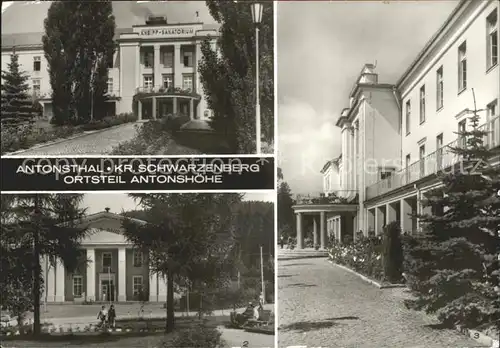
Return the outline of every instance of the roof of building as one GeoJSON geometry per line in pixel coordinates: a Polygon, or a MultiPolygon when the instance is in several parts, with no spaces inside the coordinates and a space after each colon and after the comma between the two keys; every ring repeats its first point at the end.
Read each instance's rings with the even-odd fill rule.
{"type": "MultiPolygon", "coordinates": [[[[116,23],[115,40],[123,33],[132,32],[133,25],[144,25],[147,18],[154,15],[165,16],[169,25],[174,24],[184,24],[203,23],[203,30],[216,30],[220,27],[209,14],[204,2],[153,1],[149,2],[125,1],[113,1],[113,12],[116,23]]],[[[44,21],[51,2],[40,2],[20,1],[12,3],[2,14],[2,30],[1,43],[2,47],[19,46],[41,46],[44,29],[44,21]],[[18,23],[23,23],[22,27],[18,23]]]]}
{"type": "Polygon", "coordinates": [[[90,214],[83,217],[74,222],[80,225],[88,224],[98,220],[107,219],[122,221],[125,219],[135,222],[142,225],[147,224],[147,222],[139,219],[127,217],[123,215],[114,213],[107,211],[102,211],[96,213],[90,214]]]}
{"type": "Polygon", "coordinates": [[[327,169],[332,165],[338,165],[342,158],[342,154],[340,154],[337,158],[327,161],[323,167],[320,172],[322,173],[326,172],[327,169]]]}
{"type": "MultiPolygon", "coordinates": [[[[425,56],[433,45],[438,42],[439,39],[448,28],[449,26],[463,7],[474,2],[470,0],[460,0],[457,5],[453,10],[445,21],[433,36],[429,40],[413,61],[401,76],[397,82],[395,86],[399,86],[404,80],[418,64],[425,56]]],[[[476,0],[474,1],[480,1],[476,0]]]]}

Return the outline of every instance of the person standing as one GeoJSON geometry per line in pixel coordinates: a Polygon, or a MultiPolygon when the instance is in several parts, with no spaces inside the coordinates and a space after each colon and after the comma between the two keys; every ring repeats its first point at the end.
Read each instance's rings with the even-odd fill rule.
{"type": "Polygon", "coordinates": [[[108,321],[111,327],[114,328],[115,326],[116,313],[114,305],[111,305],[108,314],[108,321]]]}
{"type": "Polygon", "coordinates": [[[101,308],[101,309],[98,314],[97,319],[101,320],[100,321],[98,325],[100,327],[102,327],[106,322],[108,314],[108,312],[106,308],[107,307],[103,305],[101,308]]]}
{"type": "Polygon", "coordinates": [[[284,241],[284,237],[282,234],[280,237],[280,248],[283,249],[285,240],[284,241]]]}

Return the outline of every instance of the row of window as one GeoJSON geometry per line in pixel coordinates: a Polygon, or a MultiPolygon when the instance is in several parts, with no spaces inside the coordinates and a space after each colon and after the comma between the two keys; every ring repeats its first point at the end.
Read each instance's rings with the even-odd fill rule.
{"type": "MultiPolygon", "coordinates": [[[[110,269],[111,271],[112,263],[112,253],[110,252],[103,252],[102,255],[102,271],[107,273],[110,269]]],[[[134,250],[133,253],[133,267],[142,267],[143,265],[143,253],[140,251],[134,250]]]]}
{"type": "MultiPolygon", "coordinates": [[[[495,9],[487,18],[487,33],[486,40],[487,44],[486,65],[488,70],[498,65],[498,25],[497,10],[495,9]]],[[[458,91],[459,93],[467,88],[467,45],[465,41],[458,47],[458,91]]],[[[436,109],[439,110],[444,107],[444,69],[441,65],[436,71],[436,109]]],[[[421,86],[419,93],[419,116],[420,124],[426,121],[426,93],[425,84],[421,86]]],[[[410,134],[411,130],[411,100],[408,100],[405,105],[406,129],[406,135],[410,134]]]]}
{"type": "MultiPolygon", "coordinates": [[[[83,276],[79,275],[74,275],[73,278],[73,296],[76,297],[81,297],[83,293],[83,276]]],[[[135,296],[139,295],[143,287],[143,277],[141,276],[134,276],[132,277],[133,281],[133,295],[135,296]]]]}
{"type": "MultiPolygon", "coordinates": [[[[166,68],[174,68],[174,52],[168,51],[163,53],[160,57],[160,63],[166,68]]],[[[194,67],[194,51],[183,51],[181,58],[181,61],[184,67],[194,67]]],[[[142,59],[143,63],[146,68],[154,68],[154,52],[143,52],[142,59]]],[[[37,72],[41,71],[41,56],[33,56],[33,71],[37,72]]],[[[108,68],[113,68],[114,66],[112,59],[108,64],[108,68]]]]}
{"type": "MultiPolygon", "coordinates": [[[[167,51],[160,55],[160,64],[165,68],[174,68],[174,52],[167,51]]],[[[194,51],[183,51],[181,58],[181,61],[184,67],[194,67],[194,51]]],[[[142,59],[143,63],[146,68],[154,68],[154,52],[143,52],[142,59]]]]}
{"type": "MultiPolygon", "coordinates": [[[[495,100],[487,105],[487,119],[490,120],[497,116],[498,106],[498,100],[495,100]]],[[[443,147],[443,135],[442,133],[436,136],[436,142],[437,160],[440,161],[440,151],[443,147]]],[[[468,118],[461,120],[458,124],[458,134],[463,134],[467,129],[467,124],[468,118]]],[[[426,151],[425,144],[422,144],[419,148],[419,161],[421,161],[421,164],[424,165],[423,160],[426,155],[426,151]]],[[[458,147],[466,147],[466,138],[459,135],[459,140],[458,147]]],[[[411,163],[411,155],[407,153],[406,158],[406,167],[408,168],[411,163]]],[[[493,133],[489,135],[491,139],[496,139],[495,129],[494,128],[490,130],[493,133]]],[[[438,162],[438,168],[440,165],[438,162]]]]}
{"type": "MultiPolygon", "coordinates": [[[[182,74],[182,89],[192,91],[193,89],[193,85],[194,75],[192,74],[182,74]]],[[[166,89],[170,88],[174,86],[174,78],[173,74],[162,74],[162,87],[166,89]]],[[[154,86],[154,76],[149,74],[143,76],[143,87],[146,89],[152,89],[154,86]]]]}

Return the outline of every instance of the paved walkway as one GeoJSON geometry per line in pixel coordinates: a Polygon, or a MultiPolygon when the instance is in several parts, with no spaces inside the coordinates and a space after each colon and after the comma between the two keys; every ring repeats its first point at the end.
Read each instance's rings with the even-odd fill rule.
{"type": "Polygon", "coordinates": [[[16,156],[53,155],[92,155],[107,154],[115,147],[121,143],[130,140],[135,136],[137,123],[127,123],[106,130],[91,132],[88,134],[82,135],[75,138],[59,142],[49,145],[37,147],[21,152],[15,153],[16,156]]]}
{"type": "Polygon", "coordinates": [[[325,258],[308,258],[310,259],[279,260],[278,268],[279,347],[300,346],[330,348],[458,348],[484,347],[478,343],[452,330],[441,330],[430,327],[436,323],[423,313],[407,310],[402,302],[406,295],[403,289],[387,289],[381,290],[363,281],[356,276],[328,263],[325,258]]]}
{"type": "Polygon", "coordinates": [[[222,334],[222,338],[225,342],[225,347],[231,348],[236,347],[261,348],[271,348],[275,347],[275,336],[271,335],[256,333],[246,332],[242,330],[236,329],[230,329],[223,327],[218,327],[222,334]]]}

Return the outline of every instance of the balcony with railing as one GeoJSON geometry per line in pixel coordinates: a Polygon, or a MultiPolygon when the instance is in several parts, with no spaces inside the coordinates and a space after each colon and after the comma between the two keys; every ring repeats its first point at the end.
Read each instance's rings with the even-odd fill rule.
{"type": "Polygon", "coordinates": [[[156,96],[163,97],[176,97],[187,98],[191,99],[200,100],[201,96],[189,88],[170,87],[166,88],[165,86],[144,86],[136,88],[136,97],[140,98],[144,98],[156,96]]]}
{"type": "Polygon", "coordinates": [[[332,204],[349,204],[354,202],[345,198],[349,196],[355,196],[358,192],[354,190],[334,190],[329,193],[315,193],[303,195],[302,194],[298,194],[295,199],[297,205],[310,205],[319,204],[323,205],[332,204]]]}
{"type": "MultiPolygon", "coordinates": [[[[413,183],[430,175],[435,174],[459,163],[462,158],[450,150],[454,147],[463,147],[465,142],[465,138],[459,138],[416,162],[407,167],[395,172],[390,176],[366,188],[366,200],[371,199],[407,185],[413,183]]],[[[478,128],[489,133],[484,136],[483,145],[490,149],[496,148],[500,146],[500,116],[496,116],[487,123],[478,128]]]]}

